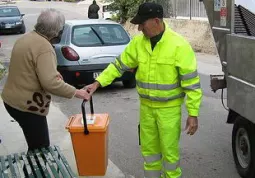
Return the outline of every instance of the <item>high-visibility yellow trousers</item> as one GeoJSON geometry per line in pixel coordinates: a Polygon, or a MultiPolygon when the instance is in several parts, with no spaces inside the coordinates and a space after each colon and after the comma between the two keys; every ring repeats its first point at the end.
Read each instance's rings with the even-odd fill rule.
{"type": "Polygon", "coordinates": [[[144,159],[144,174],[145,178],[158,178],[162,177],[169,178],[177,178],[181,177],[182,172],[180,166],[179,146],[179,142],[181,130],[181,106],[164,108],[154,108],[141,104],[140,109],[140,132],[141,152],[144,159]]]}

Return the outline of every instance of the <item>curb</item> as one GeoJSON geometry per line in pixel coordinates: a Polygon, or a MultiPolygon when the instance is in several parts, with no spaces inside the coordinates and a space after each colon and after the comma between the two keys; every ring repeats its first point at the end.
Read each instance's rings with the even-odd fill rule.
{"type": "Polygon", "coordinates": [[[4,78],[7,73],[8,70],[7,69],[1,62],[0,65],[0,82],[1,82],[3,78],[4,78]]]}
{"type": "MultiPolygon", "coordinates": [[[[89,6],[92,2],[92,0],[82,0],[78,2],[75,3],[78,5],[88,5],[89,3],[89,6]],[[89,1],[89,2],[88,3],[88,1],[89,1]]],[[[97,2],[100,7],[102,2],[103,3],[105,2],[102,0],[98,0],[97,2]]]]}
{"type": "Polygon", "coordinates": [[[5,5],[12,4],[16,4],[16,2],[0,2],[0,5],[5,5]]]}

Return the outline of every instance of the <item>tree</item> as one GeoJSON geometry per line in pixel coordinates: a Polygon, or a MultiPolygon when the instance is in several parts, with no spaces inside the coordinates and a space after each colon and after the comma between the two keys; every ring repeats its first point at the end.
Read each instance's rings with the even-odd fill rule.
{"type": "Polygon", "coordinates": [[[157,3],[162,5],[162,6],[164,10],[164,18],[169,18],[173,16],[173,7],[172,0],[156,0],[157,3]]]}
{"type": "MultiPolygon", "coordinates": [[[[124,24],[128,19],[134,17],[136,13],[140,4],[142,4],[142,3],[151,1],[153,0],[114,0],[114,2],[108,7],[112,10],[115,11],[119,11],[118,16],[119,17],[117,17],[121,24],[124,24]]],[[[107,0],[108,2],[112,2],[112,0],[107,0]]]]}
{"type": "MultiPolygon", "coordinates": [[[[139,5],[145,2],[156,2],[162,5],[164,9],[164,17],[167,18],[173,16],[173,12],[171,0],[114,0],[112,4],[109,5],[110,10],[117,11],[118,11],[117,18],[118,22],[119,20],[121,24],[124,24],[128,19],[134,17],[137,12],[139,5]]],[[[105,0],[108,2],[112,2],[112,0],[105,0]]]]}

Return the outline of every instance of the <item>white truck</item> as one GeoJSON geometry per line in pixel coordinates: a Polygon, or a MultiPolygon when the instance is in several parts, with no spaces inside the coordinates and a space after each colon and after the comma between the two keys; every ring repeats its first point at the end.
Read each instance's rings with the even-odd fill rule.
{"type": "Polygon", "coordinates": [[[232,139],[232,145],[233,155],[237,170],[241,177],[246,178],[255,178],[255,13],[255,0],[198,0],[204,3],[211,28],[222,66],[223,75],[211,75],[211,87],[214,92],[220,89],[227,89],[227,104],[229,112],[227,120],[227,123],[233,124],[232,139]]]}
{"type": "Polygon", "coordinates": [[[109,9],[109,5],[113,3],[111,2],[103,2],[99,4],[102,6],[102,18],[106,20],[112,20],[114,16],[118,15],[117,14],[117,10],[116,12],[109,9]]]}

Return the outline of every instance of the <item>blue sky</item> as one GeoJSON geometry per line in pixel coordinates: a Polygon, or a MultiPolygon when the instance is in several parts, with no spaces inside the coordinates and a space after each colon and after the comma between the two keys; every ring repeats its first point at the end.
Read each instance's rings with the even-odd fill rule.
{"type": "Polygon", "coordinates": [[[241,5],[248,9],[252,12],[255,13],[255,0],[235,0],[235,2],[238,6],[240,4],[241,5]]]}

